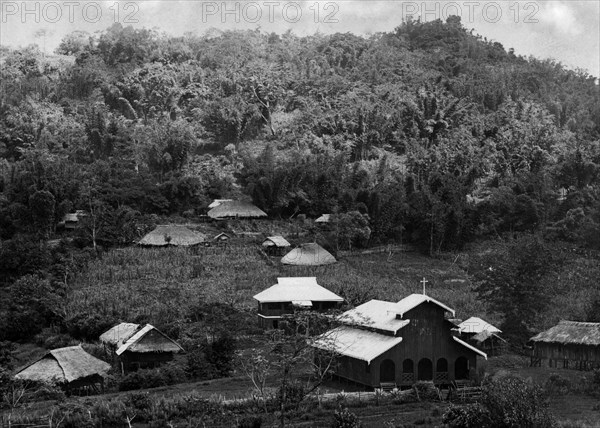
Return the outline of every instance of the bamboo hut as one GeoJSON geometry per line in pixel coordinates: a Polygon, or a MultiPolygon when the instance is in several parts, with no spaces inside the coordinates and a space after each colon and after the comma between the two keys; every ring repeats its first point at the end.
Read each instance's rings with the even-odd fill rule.
{"type": "Polygon", "coordinates": [[[263,218],[267,217],[267,214],[251,203],[242,201],[223,201],[213,208],[209,210],[207,214],[210,218],[218,220],[220,219],[235,218],[263,218]]]}
{"type": "Polygon", "coordinates": [[[538,334],[529,340],[533,345],[531,361],[531,366],[541,366],[543,360],[548,360],[549,367],[575,368],[585,370],[600,368],[600,323],[581,322],[562,320],[555,326],[538,334]]]}
{"type": "Polygon", "coordinates": [[[90,386],[95,389],[97,385],[103,386],[103,379],[111,367],[109,364],[89,354],[80,345],[55,349],[48,352],[42,357],[17,372],[15,376],[16,379],[30,380],[42,382],[55,382],[70,390],[90,386]]]}
{"type": "Polygon", "coordinates": [[[316,243],[306,243],[294,249],[284,256],[281,261],[282,264],[290,265],[313,266],[326,265],[336,263],[336,259],[326,250],[316,243]]]}
{"type": "Polygon", "coordinates": [[[159,225],[154,230],[147,234],[139,241],[139,245],[146,246],[193,246],[203,243],[206,239],[205,235],[191,230],[184,226],[176,225],[159,225]]]}
{"type": "Polygon", "coordinates": [[[100,339],[113,353],[120,363],[122,372],[130,371],[134,371],[140,368],[153,368],[158,366],[173,359],[175,353],[183,351],[183,349],[179,344],[151,325],[147,324],[143,327],[137,324],[125,323],[121,323],[101,335],[100,339]]]}
{"type": "Polygon", "coordinates": [[[290,247],[291,245],[286,239],[279,235],[277,236],[270,236],[265,239],[262,243],[262,247],[266,249],[267,254],[275,256],[280,256],[284,253],[286,249],[290,247]]]}

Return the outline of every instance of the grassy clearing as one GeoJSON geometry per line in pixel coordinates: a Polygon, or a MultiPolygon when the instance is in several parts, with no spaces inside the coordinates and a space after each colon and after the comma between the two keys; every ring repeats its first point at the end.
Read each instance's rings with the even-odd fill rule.
{"type": "Polygon", "coordinates": [[[420,279],[427,277],[427,293],[457,308],[458,316],[485,315],[484,308],[476,299],[467,276],[456,264],[411,253],[372,254],[347,257],[332,265],[315,267],[282,266],[276,257],[269,264],[259,252],[257,245],[248,239],[225,247],[173,248],[150,248],[132,247],[110,251],[79,275],[69,294],[65,310],[67,318],[82,313],[93,313],[123,320],[144,319],[157,324],[178,322],[185,323],[189,315],[190,306],[199,302],[217,302],[229,304],[244,310],[253,310],[255,306],[253,295],[274,284],[279,276],[316,276],[320,284],[336,292],[344,293],[359,292],[370,298],[389,300],[399,300],[409,294],[421,291],[420,279]]]}

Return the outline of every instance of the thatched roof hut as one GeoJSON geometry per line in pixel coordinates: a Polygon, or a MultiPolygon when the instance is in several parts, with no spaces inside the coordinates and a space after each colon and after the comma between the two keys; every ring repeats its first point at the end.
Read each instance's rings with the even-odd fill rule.
{"type": "Polygon", "coordinates": [[[146,324],[145,326],[136,332],[129,338],[116,350],[116,354],[120,355],[127,351],[135,353],[176,353],[184,350],[181,346],[150,324],[146,324]]]}
{"type": "Polygon", "coordinates": [[[283,248],[290,247],[291,245],[286,239],[281,236],[269,236],[263,241],[262,246],[265,247],[274,247],[283,248]]]}
{"type": "Polygon", "coordinates": [[[208,205],[209,210],[218,206],[224,202],[229,202],[234,201],[231,199],[214,199],[213,202],[208,205]]]}
{"type": "Polygon", "coordinates": [[[51,350],[42,357],[19,371],[14,378],[21,379],[32,380],[46,382],[55,382],[63,384],[67,384],[77,382],[85,383],[87,380],[93,383],[106,374],[110,370],[111,366],[107,363],[94,357],[88,353],[79,345],[51,350]]]}
{"type": "Polygon", "coordinates": [[[120,323],[110,329],[104,333],[99,337],[100,341],[117,349],[122,345],[142,327],[138,324],[132,323],[120,323]]]}
{"type": "Polygon", "coordinates": [[[536,335],[529,340],[533,345],[531,360],[531,366],[541,366],[542,359],[548,359],[550,367],[576,368],[582,370],[600,368],[600,323],[568,321],[563,320],[557,325],[536,335]]]}
{"type": "Polygon", "coordinates": [[[556,343],[564,344],[585,345],[597,346],[600,345],[600,323],[568,321],[564,320],[557,325],[549,329],[538,334],[530,339],[531,342],[556,343]]]}
{"type": "Polygon", "coordinates": [[[315,266],[332,264],[336,262],[336,259],[326,250],[316,243],[306,243],[294,249],[284,256],[281,261],[282,264],[293,265],[315,266]]]}
{"type": "Polygon", "coordinates": [[[242,201],[225,201],[208,211],[207,215],[214,219],[237,218],[262,218],[267,217],[267,214],[251,203],[242,201]]]}
{"type": "Polygon", "coordinates": [[[140,245],[147,246],[165,246],[169,245],[178,246],[190,246],[197,245],[204,242],[207,239],[205,235],[191,230],[184,226],[176,225],[159,225],[152,231],[143,237],[139,242],[140,245]]]}
{"type": "Polygon", "coordinates": [[[122,323],[111,328],[100,336],[100,340],[111,349],[121,364],[121,368],[123,372],[145,367],[150,368],[156,367],[173,359],[173,354],[183,351],[183,348],[176,342],[150,324],[143,326],[131,323],[122,323]]]}

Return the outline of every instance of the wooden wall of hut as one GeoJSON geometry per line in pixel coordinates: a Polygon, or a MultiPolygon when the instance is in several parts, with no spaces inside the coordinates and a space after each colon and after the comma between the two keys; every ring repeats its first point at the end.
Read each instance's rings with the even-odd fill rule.
{"type": "Polygon", "coordinates": [[[584,345],[552,343],[536,342],[532,354],[532,366],[539,366],[543,364],[541,360],[547,360],[548,366],[558,368],[571,368],[583,370],[590,370],[596,368],[600,368],[600,346],[584,345]]]}

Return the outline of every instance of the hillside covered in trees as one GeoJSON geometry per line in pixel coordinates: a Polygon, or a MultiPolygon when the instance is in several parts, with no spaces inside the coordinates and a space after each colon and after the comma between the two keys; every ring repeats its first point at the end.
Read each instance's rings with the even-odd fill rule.
{"type": "MultiPolygon", "coordinates": [[[[203,36],[172,37],[150,30],[114,25],[98,35],[74,32],[63,39],[55,55],[46,56],[34,46],[16,50],[2,48],[0,95],[0,268],[3,293],[19,313],[19,293],[11,285],[18,279],[36,298],[27,307],[46,307],[42,296],[54,296],[55,282],[66,283],[90,255],[83,250],[51,249],[44,243],[55,236],[56,226],[66,212],[86,210],[77,244],[81,247],[129,245],[161,217],[174,216],[191,218],[204,213],[212,198],[248,198],[275,219],[291,219],[301,214],[314,218],[324,213],[341,213],[349,225],[371,232],[338,243],[338,247],[408,242],[430,254],[461,249],[470,242],[530,232],[587,249],[600,249],[600,105],[598,79],[550,60],[525,58],[466,30],[455,16],[444,22],[405,21],[394,31],[364,38],[348,33],[302,37],[259,32],[210,32],[203,36]]],[[[61,315],[36,312],[47,320],[61,315]]]]}

